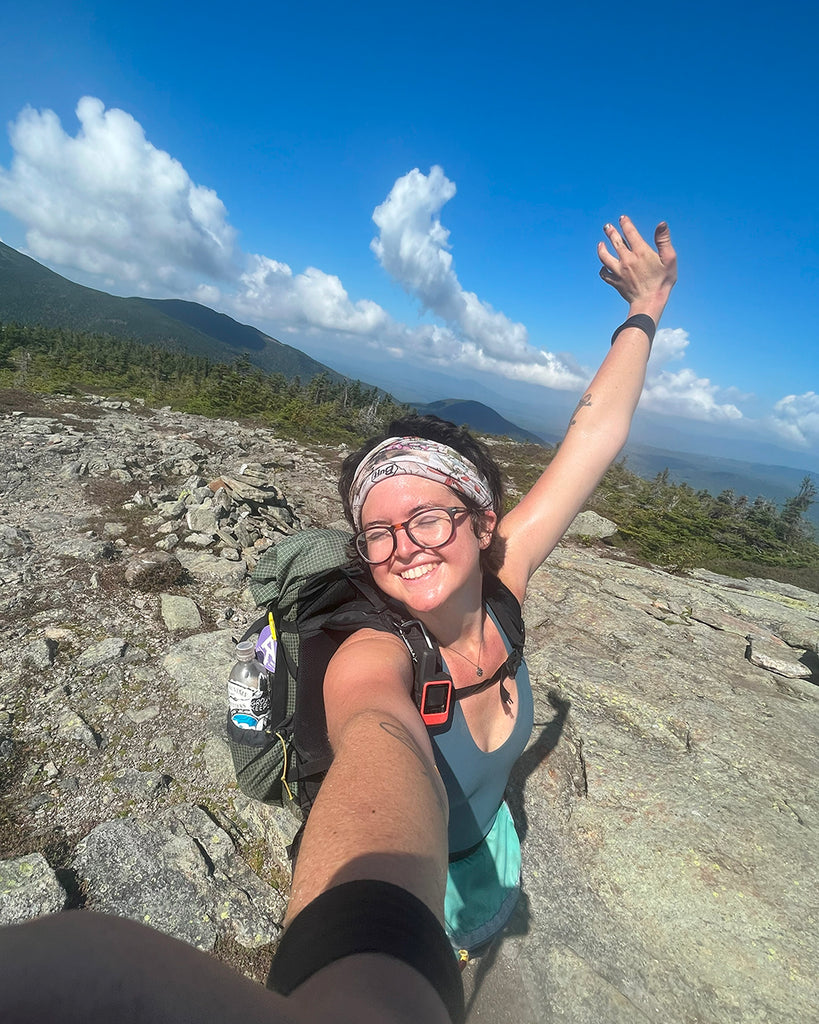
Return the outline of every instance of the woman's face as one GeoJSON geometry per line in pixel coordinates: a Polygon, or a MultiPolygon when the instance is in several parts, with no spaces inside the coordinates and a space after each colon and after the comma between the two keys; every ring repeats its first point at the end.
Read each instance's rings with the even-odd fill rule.
{"type": "MultiPolygon", "coordinates": [[[[377,586],[387,595],[396,598],[417,613],[433,611],[454,594],[470,584],[480,586],[481,572],[479,559],[480,551],[488,545],[494,525],[494,513],[490,512],[485,516],[488,532],[480,538],[476,536],[472,517],[466,514],[457,517],[452,538],[442,547],[431,549],[419,547],[411,541],[404,530],[396,530],[396,550],[388,561],[370,567],[377,586]]],[[[377,525],[401,523],[422,509],[433,507],[464,507],[461,499],[445,485],[412,475],[389,477],[375,485],[369,493],[362,509],[362,528],[377,525]]]]}

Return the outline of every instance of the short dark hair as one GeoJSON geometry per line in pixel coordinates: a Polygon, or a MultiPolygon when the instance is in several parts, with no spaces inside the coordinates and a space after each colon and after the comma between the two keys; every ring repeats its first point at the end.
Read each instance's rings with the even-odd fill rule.
{"type": "MultiPolygon", "coordinates": [[[[419,437],[449,446],[472,463],[488,483],[493,497],[492,508],[499,522],[503,514],[504,492],[501,470],[485,445],[472,435],[467,429],[433,415],[411,415],[392,421],[383,433],[366,441],[362,446],[344,459],[338,484],[338,488],[347,521],[356,529],[350,502],[350,491],[358,467],[369,452],[388,437],[419,437]]],[[[489,546],[481,552],[481,568],[496,574],[503,562],[503,542],[494,530],[489,546]]],[[[474,500],[456,490],[465,507],[471,512],[476,535],[480,535],[483,509],[474,500]]]]}

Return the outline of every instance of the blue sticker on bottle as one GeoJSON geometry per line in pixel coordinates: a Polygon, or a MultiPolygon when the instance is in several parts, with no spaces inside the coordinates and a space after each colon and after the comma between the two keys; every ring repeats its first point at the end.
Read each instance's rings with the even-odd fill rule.
{"type": "Polygon", "coordinates": [[[256,716],[246,712],[237,712],[232,715],[232,722],[239,728],[260,731],[264,729],[264,721],[256,716]]]}

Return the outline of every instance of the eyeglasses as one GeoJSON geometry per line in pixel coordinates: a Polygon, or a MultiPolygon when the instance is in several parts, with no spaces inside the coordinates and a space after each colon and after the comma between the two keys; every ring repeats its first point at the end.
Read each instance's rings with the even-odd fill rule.
{"type": "Polygon", "coordinates": [[[456,524],[456,517],[470,511],[462,506],[450,508],[430,508],[421,510],[403,522],[390,525],[374,525],[366,528],[355,535],[354,542],[361,557],[370,564],[379,564],[388,560],[397,548],[397,530],[402,529],[413,544],[422,548],[437,548],[446,544],[454,535],[456,524]]]}

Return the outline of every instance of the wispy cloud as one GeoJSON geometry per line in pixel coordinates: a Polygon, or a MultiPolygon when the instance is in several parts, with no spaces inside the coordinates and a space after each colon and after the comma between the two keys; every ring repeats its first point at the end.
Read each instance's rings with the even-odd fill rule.
{"type": "Polygon", "coordinates": [[[372,217],[380,233],[371,243],[371,248],[387,272],[427,310],[439,317],[448,326],[457,349],[449,353],[452,359],[514,379],[525,380],[556,388],[576,390],[586,383],[587,377],[558,356],[530,345],[525,326],[510,319],[461,285],[455,272],[449,241],[449,232],[440,221],[441,208],[456,194],[456,187],[438,166],[433,166],[428,176],[416,168],[396,181],[385,201],[376,208],[372,217]]]}
{"type": "MultiPolygon", "coordinates": [[[[10,127],[13,156],[9,169],[0,168],[0,206],[25,224],[28,252],[44,262],[98,276],[103,287],[193,298],[279,334],[320,334],[377,348],[393,358],[409,357],[448,367],[462,366],[555,389],[578,391],[587,385],[591,373],[570,357],[533,346],[525,328],[461,285],[455,269],[449,230],[441,222],[442,209],[456,195],[456,187],[436,165],[426,175],[416,168],[398,179],[372,216],[378,232],[370,246],[382,266],[437,322],[400,323],[378,304],[366,298],[351,298],[339,277],[312,266],[298,273],[279,258],[240,252],[225,206],[213,190],[193,182],[180,162],[149,142],[141,125],[124,110],[106,109],[99,99],[84,96],[75,108],[79,126],[76,136],[66,133],[54,111],[25,108],[10,127]]],[[[664,329],[657,334],[641,407],[705,421],[724,422],[742,420],[741,397],[686,368],[670,367],[685,358],[690,339],[683,329],[664,329]]],[[[770,418],[769,429],[794,444],[810,444],[819,437],[819,398],[811,393],[783,398],[770,418]]]]}
{"type": "Polygon", "coordinates": [[[689,343],[689,335],[684,329],[658,329],[648,366],[646,382],[640,404],[640,409],[709,422],[729,422],[743,419],[743,414],[734,402],[719,400],[728,397],[722,389],[707,378],[698,377],[690,368],[673,371],[666,369],[666,364],[683,359],[689,343]]]}
{"type": "Polygon", "coordinates": [[[513,322],[461,286],[454,269],[449,242],[449,232],[440,222],[440,210],[456,193],[456,185],[448,180],[439,166],[434,166],[427,177],[416,168],[396,181],[387,198],[373,213],[373,220],[380,230],[379,236],[371,241],[371,248],[389,274],[410,294],[418,298],[424,307],[442,319],[488,356],[509,362],[530,356],[527,332],[523,324],[513,322]]]}
{"type": "Polygon", "coordinates": [[[768,421],[774,432],[785,441],[806,448],[819,442],[819,394],[810,391],[800,395],[787,395],[775,404],[773,414],[768,421]]]}

